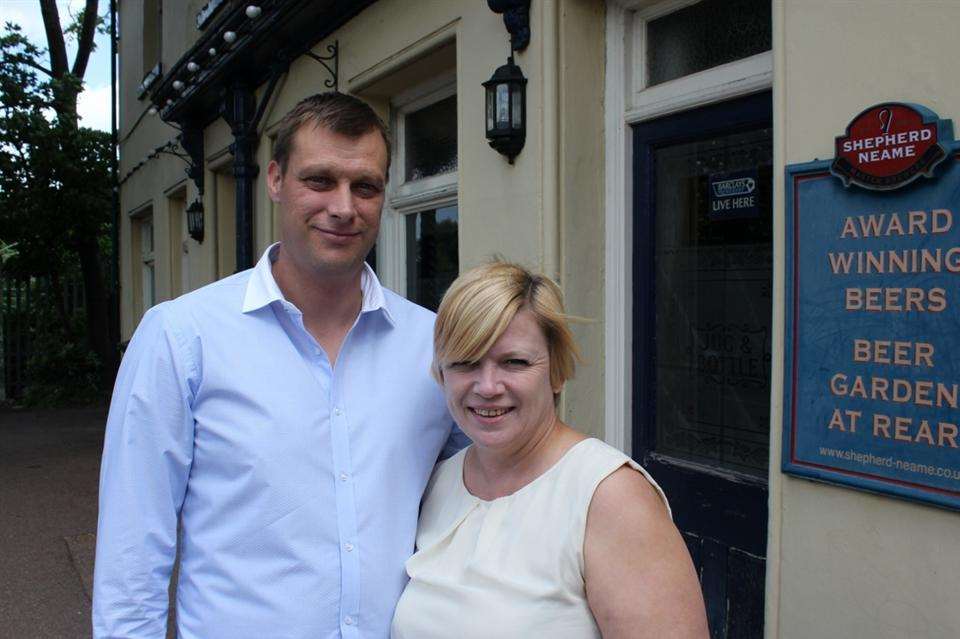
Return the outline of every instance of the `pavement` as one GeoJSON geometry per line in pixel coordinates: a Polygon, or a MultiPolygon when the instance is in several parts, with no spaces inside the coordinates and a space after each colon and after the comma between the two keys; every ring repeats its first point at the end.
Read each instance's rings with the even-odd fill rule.
{"type": "Polygon", "coordinates": [[[99,462],[106,413],[104,409],[42,410],[35,411],[4,409],[0,411],[0,636],[21,639],[81,639],[90,637],[90,604],[96,524],[99,462]]]}

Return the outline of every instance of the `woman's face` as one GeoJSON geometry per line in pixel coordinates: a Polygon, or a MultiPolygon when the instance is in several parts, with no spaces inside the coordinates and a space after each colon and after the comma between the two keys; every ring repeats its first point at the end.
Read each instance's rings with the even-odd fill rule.
{"type": "Polygon", "coordinates": [[[554,392],[560,390],[551,388],[549,352],[545,335],[530,310],[522,309],[515,316],[501,336],[477,364],[451,362],[443,366],[443,384],[449,410],[460,427],[478,446],[508,453],[518,450],[552,425],[555,419],[554,392]]]}

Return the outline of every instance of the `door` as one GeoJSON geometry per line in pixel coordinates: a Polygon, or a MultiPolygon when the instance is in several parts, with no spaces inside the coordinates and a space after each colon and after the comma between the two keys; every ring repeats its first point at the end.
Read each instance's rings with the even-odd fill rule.
{"type": "Polygon", "coordinates": [[[771,94],[767,92],[639,124],[634,127],[634,425],[634,455],[665,489],[702,582],[712,638],[762,637],[767,520],[767,491],[770,397],[772,253],[772,125],[771,94]]]}

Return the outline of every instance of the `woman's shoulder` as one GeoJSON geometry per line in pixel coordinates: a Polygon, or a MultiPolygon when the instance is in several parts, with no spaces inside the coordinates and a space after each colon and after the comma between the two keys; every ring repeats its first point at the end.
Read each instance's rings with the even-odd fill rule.
{"type": "Polygon", "coordinates": [[[581,482],[586,484],[591,496],[591,502],[598,498],[630,501],[638,492],[653,495],[659,503],[658,507],[665,507],[669,516],[670,509],[668,500],[662,489],[652,476],[638,463],[622,451],[598,439],[588,438],[579,443],[570,451],[576,454],[570,461],[574,471],[582,476],[581,482]]]}

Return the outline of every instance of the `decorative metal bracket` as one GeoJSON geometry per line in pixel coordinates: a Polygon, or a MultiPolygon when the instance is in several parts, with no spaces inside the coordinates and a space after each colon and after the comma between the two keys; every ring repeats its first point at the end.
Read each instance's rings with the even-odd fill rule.
{"type": "Polygon", "coordinates": [[[528,45],[531,37],[529,12],[531,0],[487,0],[489,9],[498,14],[503,14],[504,24],[511,38],[511,51],[523,51],[528,45]]]}
{"type": "Polygon", "coordinates": [[[304,54],[323,65],[330,74],[331,78],[324,81],[324,86],[338,92],[338,85],[339,59],[338,55],[339,51],[339,42],[335,40],[332,44],[328,44],[326,48],[329,54],[326,56],[319,56],[308,49],[304,54]]]}
{"type": "Polygon", "coordinates": [[[203,130],[197,127],[185,127],[182,131],[179,137],[181,146],[189,157],[188,166],[186,171],[187,175],[194,183],[197,187],[199,196],[201,199],[204,192],[204,181],[203,158],[204,141],[203,130]]]}
{"type": "Polygon", "coordinates": [[[203,140],[202,130],[191,128],[183,131],[177,138],[155,148],[147,155],[147,159],[159,156],[163,154],[170,155],[179,159],[187,164],[186,173],[187,177],[191,179],[197,187],[199,195],[202,196],[204,189],[203,168],[202,170],[203,140]],[[183,149],[183,152],[177,150],[178,146],[183,149]]]}

